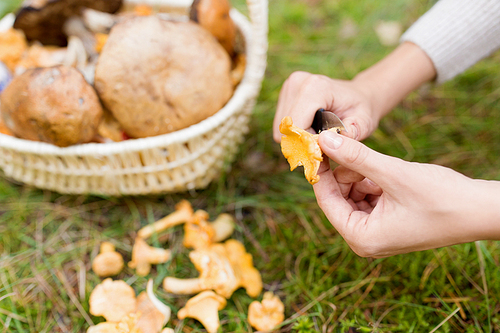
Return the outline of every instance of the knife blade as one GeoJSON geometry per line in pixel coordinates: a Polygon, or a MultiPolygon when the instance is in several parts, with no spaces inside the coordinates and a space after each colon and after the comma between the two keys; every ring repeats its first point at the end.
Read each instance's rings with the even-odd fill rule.
{"type": "Polygon", "coordinates": [[[321,108],[316,111],[311,127],[319,134],[322,131],[332,129],[336,130],[337,133],[340,133],[342,131],[348,132],[348,131],[340,118],[334,113],[321,108]]]}

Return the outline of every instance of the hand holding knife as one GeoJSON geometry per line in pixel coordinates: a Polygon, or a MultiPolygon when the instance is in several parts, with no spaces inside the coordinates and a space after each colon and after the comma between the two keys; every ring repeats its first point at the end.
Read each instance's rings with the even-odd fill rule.
{"type": "Polygon", "coordinates": [[[338,133],[342,131],[349,132],[345,126],[340,118],[334,113],[321,108],[321,109],[317,110],[311,127],[319,134],[321,131],[333,129],[338,133]]]}

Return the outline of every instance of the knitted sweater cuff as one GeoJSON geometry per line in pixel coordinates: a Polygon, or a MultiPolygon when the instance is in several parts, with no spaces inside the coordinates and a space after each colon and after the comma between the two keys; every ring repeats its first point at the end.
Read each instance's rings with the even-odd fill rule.
{"type": "Polygon", "coordinates": [[[401,42],[411,42],[419,46],[430,58],[433,62],[437,72],[436,83],[441,83],[451,79],[479,61],[491,54],[500,47],[500,1],[496,0],[440,0],[428,11],[415,22],[401,37],[401,42]]]}

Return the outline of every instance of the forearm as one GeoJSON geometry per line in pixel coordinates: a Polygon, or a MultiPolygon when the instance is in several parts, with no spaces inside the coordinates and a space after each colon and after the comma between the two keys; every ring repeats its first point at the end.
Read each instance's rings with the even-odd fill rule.
{"type": "Polygon", "coordinates": [[[414,44],[409,42],[405,42],[398,46],[394,51],[377,63],[359,74],[352,80],[357,86],[367,97],[371,101],[373,113],[379,120],[388,113],[410,93],[424,83],[433,79],[436,75],[436,71],[431,60],[424,51],[414,44]]]}

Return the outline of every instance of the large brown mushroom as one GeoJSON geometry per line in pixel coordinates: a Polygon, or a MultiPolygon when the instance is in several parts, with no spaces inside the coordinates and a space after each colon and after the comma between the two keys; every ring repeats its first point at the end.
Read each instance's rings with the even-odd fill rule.
{"type": "Polygon", "coordinates": [[[80,143],[90,142],[94,136],[102,116],[102,108],[96,93],[92,87],[85,80],[82,74],[72,67],[60,66],[30,69],[13,79],[0,96],[0,100],[2,107],[2,115],[5,125],[18,137],[30,140],[47,142],[62,147],[80,143]]]}
{"type": "Polygon", "coordinates": [[[129,136],[139,138],[169,133],[195,124],[216,113],[231,97],[233,90],[231,79],[231,62],[227,53],[209,32],[192,22],[165,21],[156,16],[134,17],[117,24],[112,28],[108,39],[103,48],[96,67],[95,86],[106,108],[111,111],[129,136]]]}
{"type": "Polygon", "coordinates": [[[14,28],[22,30],[30,42],[36,40],[47,45],[52,45],[65,46],[67,43],[67,37],[63,31],[64,24],[69,17],[74,16],[78,16],[83,8],[90,8],[105,12],[115,13],[122,5],[122,0],[26,0],[23,4],[22,8],[17,12],[14,28]]]}

